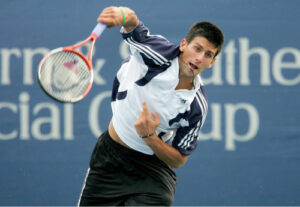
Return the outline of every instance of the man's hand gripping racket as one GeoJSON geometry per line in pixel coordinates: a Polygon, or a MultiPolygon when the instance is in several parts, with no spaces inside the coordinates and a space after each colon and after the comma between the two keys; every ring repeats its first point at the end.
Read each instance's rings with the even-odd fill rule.
{"type": "Polygon", "coordinates": [[[43,90],[52,98],[58,101],[63,102],[68,102],[72,103],[77,102],[83,99],[89,92],[92,86],[93,80],[92,53],[95,42],[105,29],[106,25],[102,23],[98,23],[94,29],[89,37],[85,40],[79,43],[72,46],[58,48],[51,51],[42,59],[39,65],[38,72],[38,81],[43,90]],[[86,44],[91,41],[91,44],[88,53],[88,57],[86,57],[75,49],[82,46],[86,44]]]}

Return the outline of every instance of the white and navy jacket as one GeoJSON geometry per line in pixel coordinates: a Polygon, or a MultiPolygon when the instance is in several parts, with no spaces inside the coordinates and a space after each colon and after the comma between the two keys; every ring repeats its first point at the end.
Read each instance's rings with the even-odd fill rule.
{"type": "Polygon", "coordinates": [[[160,124],[155,133],[164,141],[176,148],[184,155],[189,155],[194,151],[197,146],[199,131],[204,122],[207,112],[207,102],[202,81],[199,75],[195,77],[193,90],[175,90],[179,80],[178,76],[179,74],[178,55],[180,54],[179,47],[171,43],[162,36],[150,35],[148,28],[141,22],[131,33],[126,33],[121,30],[124,40],[129,44],[131,52],[131,56],[124,61],[115,78],[113,85],[111,103],[113,115],[112,121],[115,129],[122,141],[132,148],[140,152],[151,155],[153,152],[143,140],[138,135],[135,129],[134,124],[139,117],[142,110],[142,102],[145,101],[148,107],[149,111],[157,113],[160,119],[160,124]]]}

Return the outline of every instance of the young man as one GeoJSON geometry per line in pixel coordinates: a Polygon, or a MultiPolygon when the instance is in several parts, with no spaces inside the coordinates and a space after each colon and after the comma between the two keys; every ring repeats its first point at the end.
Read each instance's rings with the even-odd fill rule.
{"type": "Polygon", "coordinates": [[[129,44],[131,51],[131,56],[123,62],[114,80],[111,101],[113,116],[109,125],[109,129],[100,136],[91,157],[90,166],[79,204],[83,206],[98,205],[162,205],[170,206],[173,201],[177,181],[176,176],[172,168],[178,168],[183,166],[190,155],[196,148],[199,131],[204,122],[207,111],[207,103],[202,81],[199,74],[207,68],[211,67],[222,47],[224,40],[222,31],[216,26],[208,22],[200,22],[193,25],[187,35],[177,47],[161,36],[150,35],[149,31],[137,17],[134,11],[125,7],[110,7],[104,9],[100,14],[98,21],[106,24],[108,28],[122,26],[121,32],[125,41],[129,44]]]}

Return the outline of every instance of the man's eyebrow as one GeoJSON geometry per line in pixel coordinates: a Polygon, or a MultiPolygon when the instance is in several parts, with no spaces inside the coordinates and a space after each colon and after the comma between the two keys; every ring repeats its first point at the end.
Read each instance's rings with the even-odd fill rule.
{"type": "Polygon", "coordinates": [[[214,56],[215,54],[215,53],[209,50],[206,52],[214,56]]]}
{"type": "MultiPolygon", "coordinates": [[[[203,46],[199,43],[196,42],[196,44],[195,42],[196,46],[203,48],[203,46]]],[[[215,53],[210,50],[208,50],[205,52],[212,53],[210,54],[215,55],[215,53]]]]}

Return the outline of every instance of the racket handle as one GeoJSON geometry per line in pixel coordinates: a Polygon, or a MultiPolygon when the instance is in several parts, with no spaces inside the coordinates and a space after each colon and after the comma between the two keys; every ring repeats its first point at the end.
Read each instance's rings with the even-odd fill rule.
{"type": "Polygon", "coordinates": [[[93,33],[98,37],[99,37],[106,28],[106,25],[102,23],[98,23],[95,27],[92,32],[93,33]]]}

